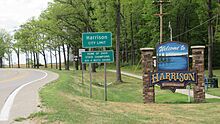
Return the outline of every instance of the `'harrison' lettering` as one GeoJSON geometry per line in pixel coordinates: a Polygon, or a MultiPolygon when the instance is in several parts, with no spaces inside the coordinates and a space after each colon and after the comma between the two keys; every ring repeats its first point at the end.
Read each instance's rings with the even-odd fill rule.
{"type": "Polygon", "coordinates": [[[194,72],[155,72],[157,73],[153,73],[151,76],[151,82],[152,84],[156,84],[160,82],[178,82],[182,83],[187,82],[196,82],[196,73],[194,72]]]}

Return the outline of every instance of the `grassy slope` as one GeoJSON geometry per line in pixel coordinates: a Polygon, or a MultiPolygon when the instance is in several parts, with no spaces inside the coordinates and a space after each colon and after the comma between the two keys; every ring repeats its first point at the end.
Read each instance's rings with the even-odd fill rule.
{"type": "MultiPolygon", "coordinates": [[[[89,83],[81,84],[81,72],[79,71],[70,72],[66,71],[58,72],[60,71],[54,71],[60,74],[60,79],[50,84],[44,88],[40,93],[42,100],[43,106],[47,108],[43,112],[33,115],[38,117],[38,119],[46,120],[52,123],[57,122],[63,122],[71,124],[78,123],[118,123],[116,124],[125,123],[131,124],[150,123],[216,123],[220,121],[220,103],[189,104],[185,104],[187,97],[183,95],[179,94],[173,94],[169,91],[161,90],[157,89],[157,95],[156,99],[158,104],[148,104],[144,105],[142,102],[142,82],[139,80],[127,77],[122,77],[125,83],[121,84],[114,84],[109,86],[108,91],[108,96],[109,102],[103,102],[103,88],[98,85],[99,83],[103,82],[103,73],[99,73],[95,74],[94,78],[93,95],[93,99],[88,99],[89,93],[89,83]],[[173,103],[177,103],[179,102],[184,104],[172,104],[173,103]],[[170,104],[163,104],[169,102],[170,104]]],[[[113,73],[108,73],[108,81],[113,82],[115,77],[113,73]]],[[[212,102],[219,102],[219,100],[212,100],[212,102]]],[[[86,76],[88,80],[88,72],[86,76]]],[[[89,82],[87,79],[85,82],[89,82]]]]}
{"type": "MultiPolygon", "coordinates": [[[[214,76],[215,74],[218,79],[218,82],[219,88],[209,88],[207,91],[207,93],[217,96],[220,96],[220,70],[214,70],[214,76]]],[[[206,74],[207,76],[207,71],[206,74]]]]}

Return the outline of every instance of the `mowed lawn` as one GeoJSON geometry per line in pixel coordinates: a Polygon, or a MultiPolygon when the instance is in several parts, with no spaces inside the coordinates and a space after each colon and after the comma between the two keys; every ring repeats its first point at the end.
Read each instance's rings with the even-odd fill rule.
{"type": "Polygon", "coordinates": [[[104,97],[103,80],[104,74],[101,70],[93,74],[93,98],[89,99],[89,75],[86,71],[84,85],[81,81],[81,71],[62,71],[52,70],[60,75],[60,78],[56,81],[46,86],[41,90],[40,95],[42,101],[43,107],[41,112],[29,116],[37,123],[50,123],[85,124],[147,124],[145,123],[154,124],[175,123],[187,124],[192,123],[196,124],[200,123],[209,124],[220,123],[220,100],[214,99],[207,100],[207,103],[197,104],[187,102],[187,96],[171,92],[171,91],[156,89],[156,104],[143,104],[142,95],[142,81],[137,79],[123,76],[123,83],[119,84],[115,83],[115,73],[108,73],[107,77],[109,85],[108,88],[108,102],[103,101],[104,97]]]}
{"type": "MultiPolygon", "coordinates": [[[[214,70],[214,74],[218,79],[218,84],[219,88],[208,88],[208,90],[206,92],[213,95],[218,96],[220,96],[220,70],[214,70]]],[[[206,71],[206,73],[207,73],[207,72],[206,71]]]]}
{"type": "MultiPolygon", "coordinates": [[[[206,91],[206,93],[213,95],[218,96],[220,97],[220,70],[214,70],[213,72],[216,77],[217,79],[218,77],[218,84],[219,88],[208,88],[206,91]]],[[[122,67],[122,71],[127,72],[138,75],[142,75],[142,72],[141,65],[138,66],[136,65],[132,66],[128,66],[122,67]]],[[[208,76],[208,71],[205,72],[206,76],[208,76]]],[[[113,65],[112,69],[114,67],[113,65]]]]}

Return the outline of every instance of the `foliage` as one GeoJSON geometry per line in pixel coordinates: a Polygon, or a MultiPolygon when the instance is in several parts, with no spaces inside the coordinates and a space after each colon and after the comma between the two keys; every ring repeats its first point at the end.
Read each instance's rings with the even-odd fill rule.
{"type": "Polygon", "coordinates": [[[5,54],[11,54],[12,50],[11,52],[12,46],[12,38],[8,32],[3,29],[0,29],[0,56],[1,58],[5,57],[5,54]]]}
{"type": "MultiPolygon", "coordinates": [[[[42,12],[40,17],[36,19],[32,19],[22,26],[15,35],[15,37],[23,52],[27,51],[42,52],[42,50],[57,50],[59,46],[69,46],[73,51],[77,51],[81,47],[81,34],[84,32],[113,32],[113,48],[115,51],[116,39],[116,0],[54,0],[44,12],[42,12]]],[[[121,42],[120,52],[122,59],[120,60],[124,63],[137,64],[140,57],[139,48],[146,47],[154,47],[159,41],[159,18],[154,14],[159,13],[159,7],[153,4],[151,0],[121,0],[121,34],[120,32],[121,42]]],[[[165,5],[164,10],[165,14],[164,19],[164,23],[163,41],[165,42],[170,40],[170,30],[168,27],[170,21],[173,29],[173,40],[178,41],[185,42],[191,45],[208,45],[208,34],[207,25],[208,15],[207,4],[205,0],[196,1],[194,0],[172,0],[171,3],[165,5]]],[[[220,7],[218,1],[213,1],[213,20],[212,18],[215,34],[216,43],[220,41],[219,26],[220,21],[215,16],[220,14],[220,7]]],[[[214,61],[218,61],[218,58],[214,61]]]]}

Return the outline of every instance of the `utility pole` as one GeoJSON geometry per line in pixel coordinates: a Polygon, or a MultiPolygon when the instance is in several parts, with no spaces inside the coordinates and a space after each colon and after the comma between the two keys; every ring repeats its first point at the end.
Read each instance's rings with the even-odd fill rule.
{"type": "Polygon", "coordinates": [[[212,78],[213,76],[213,69],[212,64],[213,58],[212,60],[213,55],[212,57],[213,51],[213,26],[211,18],[213,17],[212,14],[212,0],[208,0],[207,2],[208,6],[208,18],[210,19],[208,23],[208,38],[209,42],[208,49],[208,72],[209,78],[212,78]]]}
{"type": "Polygon", "coordinates": [[[152,3],[160,6],[160,13],[159,14],[155,14],[155,15],[160,17],[160,45],[163,41],[163,15],[164,17],[165,13],[163,13],[163,4],[169,3],[171,2],[167,1],[159,0],[160,1],[155,1],[152,3]]]}

